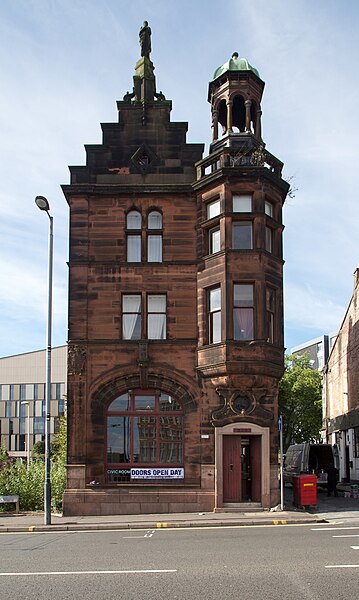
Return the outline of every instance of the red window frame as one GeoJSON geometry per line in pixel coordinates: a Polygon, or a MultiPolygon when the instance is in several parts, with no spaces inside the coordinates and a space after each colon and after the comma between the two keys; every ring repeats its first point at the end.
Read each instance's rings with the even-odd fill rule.
{"type": "Polygon", "coordinates": [[[153,467],[183,467],[184,455],[183,409],[175,398],[173,398],[173,404],[179,408],[172,410],[161,410],[160,405],[160,398],[163,391],[152,389],[134,389],[124,393],[129,395],[129,410],[110,410],[111,406],[115,399],[111,402],[106,411],[105,416],[105,461],[107,481],[123,483],[130,483],[130,468],[153,467]],[[113,462],[108,459],[108,417],[129,417],[129,462],[113,462]],[[138,461],[134,460],[135,455],[134,448],[134,427],[135,419],[139,417],[153,417],[155,424],[155,436],[146,438],[146,441],[153,439],[155,446],[156,458],[152,461],[138,461]],[[172,417],[176,416],[181,418],[181,434],[180,439],[174,440],[180,444],[181,461],[177,462],[161,462],[161,443],[163,444],[166,438],[161,436],[161,417],[172,417]],[[139,396],[144,397],[154,397],[154,408],[144,409],[136,409],[136,400],[139,396]],[[115,478],[111,476],[110,471],[123,471],[115,478]]]}

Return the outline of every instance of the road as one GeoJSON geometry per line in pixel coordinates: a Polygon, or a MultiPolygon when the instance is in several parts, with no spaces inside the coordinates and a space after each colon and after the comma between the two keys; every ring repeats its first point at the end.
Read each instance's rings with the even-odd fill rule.
{"type": "Polygon", "coordinates": [[[357,598],[359,575],[359,526],[346,523],[341,525],[263,526],[228,528],[169,529],[117,531],[0,534],[0,598],[15,600],[70,600],[74,599],[99,600],[125,599],[130,600],[198,599],[275,600],[289,598],[293,600],[326,600],[331,598],[357,598]]]}

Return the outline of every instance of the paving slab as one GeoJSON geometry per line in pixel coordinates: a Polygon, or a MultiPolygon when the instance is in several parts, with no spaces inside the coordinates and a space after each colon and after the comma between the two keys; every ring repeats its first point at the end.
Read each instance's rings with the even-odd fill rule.
{"type": "Polygon", "coordinates": [[[73,531],[140,529],[176,528],[193,527],[221,527],[225,526],[282,525],[314,523],[329,523],[335,521],[359,520],[359,499],[343,497],[327,497],[325,490],[318,492],[316,506],[303,509],[294,506],[291,487],[285,489],[285,511],[276,510],[216,512],[125,515],[83,516],[72,516],[68,517],[56,514],[52,514],[51,525],[44,525],[44,514],[40,512],[0,513],[0,533],[8,532],[73,531]]]}

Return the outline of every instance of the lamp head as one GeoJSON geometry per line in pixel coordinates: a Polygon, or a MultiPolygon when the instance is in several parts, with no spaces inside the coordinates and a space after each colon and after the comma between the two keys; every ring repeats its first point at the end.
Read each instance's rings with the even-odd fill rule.
{"type": "Polygon", "coordinates": [[[48,200],[43,196],[36,196],[35,201],[36,204],[40,210],[43,210],[49,213],[50,207],[48,200]]]}

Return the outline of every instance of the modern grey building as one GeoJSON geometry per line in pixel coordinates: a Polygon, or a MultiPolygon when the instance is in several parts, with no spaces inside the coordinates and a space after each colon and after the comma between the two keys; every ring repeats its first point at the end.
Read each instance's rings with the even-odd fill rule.
{"type": "MultiPolygon", "coordinates": [[[[45,407],[46,350],[41,350],[32,352],[0,358],[0,445],[8,451],[10,456],[19,457],[25,457],[27,453],[27,447],[32,448],[35,443],[44,439],[45,407]]],[[[67,345],[52,348],[51,405],[51,415],[50,432],[51,436],[57,433],[58,425],[58,418],[65,414],[65,409],[67,374],[67,345]]]]}
{"type": "Polygon", "coordinates": [[[291,349],[291,354],[296,355],[302,355],[306,354],[309,358],[313,369],[322,370],[327,362],[330,353],[335,341],[337,334],[331,334],[327,335],[323,335],[314,339],[305,342],[291,349]]]}

